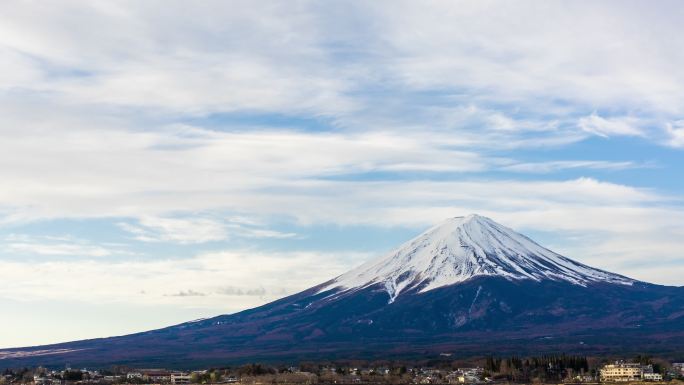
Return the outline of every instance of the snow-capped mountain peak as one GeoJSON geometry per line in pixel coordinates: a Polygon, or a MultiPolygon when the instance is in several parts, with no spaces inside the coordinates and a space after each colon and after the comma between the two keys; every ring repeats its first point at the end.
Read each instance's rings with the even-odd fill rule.
{"type": "Polygon", "coordinates": [[[483,216],[474,214],[468,216],[451,218],[421,234],[388,254],[358,267],[336,278],[320,291],[338,288],[345,291],[382,283],[390,296],[390,303],[403,292],[413,288],[423,292],[465,281],[478,276],[499,276],[511,280],[528,279],[538,281],[548,279],[557,281],[561,280],[584,286],[592,282],[605,282],[631,285],[634,280],[584,265],[546,249],[528,238],[483,216]]]}

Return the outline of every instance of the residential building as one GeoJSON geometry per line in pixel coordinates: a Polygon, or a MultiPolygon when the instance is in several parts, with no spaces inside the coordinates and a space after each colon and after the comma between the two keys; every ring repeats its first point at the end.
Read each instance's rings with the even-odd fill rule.
{"type": "Polygon", "coordinates": [[[684,363],[680,362],[681,363],[672,363],[672,369],[676,372],[681,376],[684,376],[684,363]]]}
{"type": "Polygon", "coordinates": [[[642,380],[643,370],[642,365],[638,363],[633,363],[615,362],[614,364],[606,365],[600,370],[600,377],[602,382],[615,382],[638,381],[642,380]]]}
{"type": "Polygon", "coordinates": [[[191,374],[187,373],[179,372],[174,372],[170,374],[170,382],[173,384],[190,384],[191,382],[191,374]]]}
{"type": "Polygon", "coordinates": [[[643,380],[646,381],[663,381],[663,378],[661,374],[657,373],[644,373],[643,376],[643,380]]]}
{"type": "Polygon", "coordinates": [[[143,378],[143,374],[140,372],[131,372],[127,373],[126,377],[128,380],[141,379],[143,378]]]}
{"type": "Polygon", "coordinates": [[[622,361],[618,361],[613,364],[605,365],[600,371],[600,380],[603,382],[613,382],[646,381],[662,381],[662,375],[653,372],[653,365],[642,365],[638,363],[626,363],[622,361]]]}

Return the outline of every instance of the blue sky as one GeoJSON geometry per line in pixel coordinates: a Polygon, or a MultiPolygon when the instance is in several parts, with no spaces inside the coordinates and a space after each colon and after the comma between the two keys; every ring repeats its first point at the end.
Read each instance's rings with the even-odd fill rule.
{"type": "Polygon", "coordinates": [[[684,72],[683,8],[676,2],[423,2],[205,2],[189,5],[185,2],[60,2],[0,4],[0,219],[0,305],[11,317],[2,317],[1,348],[128,333],[249,308],[321,283],[399,244],[447,217],[480,213],[530,236],[545,246],[584,263],[658,284],[684,285],[684,72]]]}

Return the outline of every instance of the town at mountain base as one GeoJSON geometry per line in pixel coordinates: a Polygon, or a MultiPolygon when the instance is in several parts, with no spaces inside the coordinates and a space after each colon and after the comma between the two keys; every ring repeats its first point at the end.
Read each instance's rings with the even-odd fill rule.
{"type": "Polygon", "coordinates": [[[451,219],[427,231],[388,254],[321,285],[257,308],[138,334],[37,347],[0,350],[0,367],[28,365],[73,365],[94,367],[115,364],[142,366],[190,367],[259,361],[297,362],[309,359],[380,359],[425,357],[446,352],[458,357],[553,352],[584,354],[613,354],[652,353],[678,355],[684,354],[684,287],[671,287],[649,284],[587,266],[547,250],[529,239],[487,218],[472,215],[451,219]]]}
{"type": "Polygon", "coordinates": [[[629,361],[620,360],[611,362],[607,360],[564,354],[525,357],[515,356],[506,358],[490,356],[478,359],[454,360],[449,354],[443,353],[438,360],[402,361],[365,361],[361,360],[310,362],[293,365],[278,364],[274,365],[254,363],[236,366],[189,370],[170,370],[158,368],[134,368],[123,366],[115,366],[105,369],[73,369],[68,365],[61,370],[42,367],[5,370],[0,375],[0,384],[62,385],[74,384],[87,385],[134,384],[138,385],[155,384],[187,385],[192,384],[278,384],[301,385],[326,384],[406,385],[425,384],[477,384],[508,385],[512,383],[529,384],[571,384],[623,383],[640,384],[666,381],[672,385],[684,385],[684,363],[639,355],[629,361]]]}

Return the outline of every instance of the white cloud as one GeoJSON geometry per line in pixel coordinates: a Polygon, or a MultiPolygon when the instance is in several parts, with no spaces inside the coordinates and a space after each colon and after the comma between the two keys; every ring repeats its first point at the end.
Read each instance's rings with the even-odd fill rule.
{"type": "Polygon", "coordinates": [[[254,221],[248,221],[241,217],[236,218],[235,223],[229,219],[216,219],[187,217],[181,218],[167,218],[148,216],[142,216],[135,225],[125,222],[117,223],[118,227],[134,236],[134,239],[145,242],[170,242],[182,244],[194,244],[226,240],[231,237],[264,238],[291,238],[296,237],[297,233],[283,232],[256,227],[254,221]]]}
{"type": "Polygon", "coordinates": [[[94,244],[87,240],[77,239],[70,237],[41,236],[41,237],[30,236],[23,234],[11,234],[5,238],[5,242],[3,246],[4,252],[13,255],[30,255],[68,257],[108,257],[118,255],[131,255],[132,253],[121,246],[112,244],[102,245],[94,244]]]}
{"type": "Polygon", "coordinates": [[[666,131],[669,137],[666,143],[673,147],[680,148],[684,147],[684,120],[680,120],[673,123],[666,123],[666,131]]]}
{"type": "MultiPolygon", "coordinates": [[[[69,3],[58,7],[44,4],[3,6],[0,43],[8,58],[2,80],[0,162],[16,166],[1,168],[0,178],[12,187],[0,191],[0,205],[5,223],[67,216],[167,218],[171,212],[224,209],[243,213],[268,189],[291,188],[313,179],[364,173],[477,173],[489,171],[546,172],[570,168],[626,169],[631,161],[573,160],[531,164],[500,156],[498,150],[566,145],[586,138],[589,134],[651,136],[630,114],[632,110],[654,120],[676,114],[684,108],[683,79],[678,74],[684,59],[676,41],[678,20],[668,5],[645,9],[635,5],[614,9],[598,4],[564,6],[527,3],[513,7],[490,3],[383,6],[355,2],[327,8],[304,2],[293,8],[276,3],[184,6],[179,3],[154,4],[93,2],[88,5],[69,3]],[[326,130],[305,133],[297,119],[275,129],[267,123],[209,123],[183,124],[188,118],[230,112],[247,115],[262,114],[325,121],[326,130]],[[644,11],[661,19],[656,27],[640,28],[644,11]],[[601,15],[610,12],[613,22],[607,25],[601,15]],[[597,111],[615,111],[607,118],[597,111]],[[426,102],[424,94],[437,95],[426,102]]],[[[227,235],[207,222],[198,238],[217,239],[227,235]]],[[[187,243],[177,231],[155,227],[168,238],[187,243]]],[[[676,146],[678,129],[672,127],[670,145],[676,146]]]]}
{"type": "Polygon", "coordinates": [[[281,195],[257,192],[244,202],[244,210],[263,215],[269,214],[290,217],[304,223],[367,224],[382,226],[411,225],[430,225],[448,216],[461,214],[465,211],[510,212],[520,213],[559,208],[588,215],[595,208],[623,208],[675,204],[672,198],[660,195],[650,190],[603,182],[588,178],[565,181],[525,181],[503,180],[443,181],[342,181],[305,181],[282,186],[281,195]]]}
{"type": "Polygon", "coordinates": [[[585,131],[602,137],[621,136],[645,136],[644,131],[638,127],[638,119],[626,117],[614,118],[604,118],[594,113],[589,116],[581,118],[578,124],[581,129],[585,131]]]}
{"type": "Polygon", "coordinates": [[[0,270],[9,276],[23,277],[12,285],[6,285],[0,288],[0,297],[23,301],[68,299],[89,303],[128,303],[132,305],[161,305],[168,304],[188,308],[213,309],[216,314],[235,311],[261,304],[326,281],[341,273],[351,264],[356,264],[368,257],[364,254],[322,254],[310,252],[265,253],[254,250],[236,250],[202,254],[186,259],[119,261],[102,260],[45,262],[27,261],[0,261],[0,270]]]}
{"type": "MultiPolygon", "coordinates": [[[[484,1],[476,4],[432,2],[428,6],[405,2],[397,4],[352,2],[323,8],[312,2],[303,2],[294,7],[268,1],[257,4],[247,2],[211,3],[189,7],[181,3],[65,3],[58,7],[44,4],[4,4],[0,26],[0,45],[6,60],[0,87],[33,100],[56,99],[85,111],[98,107],[111,112],[128,107],[142,114],[199,115],[214,112],[264,112],[329,118],[338,128],[413,126],[418,129],[433,127],[435,106],[493,109],[486,128],[508,132],[520,129],[521,118],[507,114],[519,109],[527,122],[539,127],[552,120],[545,130],[565,135],[559,128],[592,111],[633,111],[656,119],[677,117],[684,105],[684,78],[678,70],[684,63],[679,30],[680,9],[676,4],[662,3],[657,7],[645,7],[637,3],[616,7],[605,4],[583,3],[567,5],[526,2],[513,6],[484,1]],[[421,93],[436,91],[435,103],[422,103],[421,93]],[[606,23],[604,14],[611,14],[611,23],[606,23]],[[92,31],[86,37],[80,31],[92,31]]],[[[609,131],[636,135],[638,130],[618,122],[598,120],[589,116],[586,126],[604,136],[609,131]]]]}
{"type": "MultiPolygon", "coordinates": [[[[72,216],[163,216],[169,212],[201,206],[206,209],[236,206],[230,203],[238,195],[247,200],[253,188],[274,187],[302,178],[374,171],[428,170],[465,172],[485,169],[487,162],[474,153],[450,149],[436,137],[432,139],[388,134],[312,134],[285,132],[223,133],[192,129],[194,137],[184,138],[185,130],[156,133],[140,133],[104,130],[96,130],[46,133],[39,137],[18,135],[9,137],[0,144],[2,161],[12,161],[17,167],[1,169],[0,177],[13,188],[0,191],[0,204],[17,215],[7,220],[72,216]],[[58,148],[51,143],[61,143],[58,148]]],[[[222,238],[214,227],[210,238],[222,238]]],[[[172,228],[177,222],[155,224],[172,228]]],[[[204,223],[203,230],[212,224],[204,223]]]]}
{"type": "MultiPolygon", "coordinates": [[[[351,187],[372,192],[377,185],[359,181],[346,183],[327,180],[332,177],[382,172],[402,173],[421,172],[437,172],[473,174],[499,169],[530,172],[568,168],[599,168],[616,169],[630,167],[627,162],[585,161],[569,161],[532,165],[463,148],[463,140],[447,132],[425,132],[421,134],[382,132],[356,133],[310,133],[285,131],[221,132],[185,126],[175,126],[159,132],[139,132],[108,129],[86,129],[74,124],[69,131],[58,118],[54,131],[42,132],[40,121],[24,127],[23,133],[6,137],[0,144],[0,162],[11,162],[17,166],[0,169],[0,177],[10,188],[0,190],[0,205],[5,213],[4,223],[64,217],[126,217],[139,218],[147,223],[128,224],[127,229],[136,232],[138,237],[187,242],[226,239],[230,234],[215,218],[196,219],[192,224],[171,214],[178,212],[199,213],[224,210],[250,216],[253,208],[261,215],[270,215],[258,206],[265,200],[282,200],[303,203],[304,195],[314,204],[319,200],[346,199],[330,189],[351,187]]],[[[291,217],[298,217],[299,206],[282,201],[280,207],[264,206],[291,217]]]]}
{"type": "Polygon", "coordinates": [[[617,162],[603,161],[549,161],[545,162],[516,163],[502,168],[509,171],[535,173],[548,173],[562,170],[573,169],[586,169],[609,170],[621,170],[640,167],[645,167],[636,164],[630,161],[617,162]]]}
{"type": "Polygon", "coordinates": [[[469,93],[500,100],[535,100],[542,109],[554,106],[553,101],[569,101],[587,106],[643,108],[675,112],[684,100],[682,92],[675,87],[683,81],[679,75],[671,76],[684,57],[675,49],[680,38],[664,41],[657,36],[679,35],[675,17],[682,14],[673,3],[647,8],[637,3],[622,7],[613,7],[609,4],[591,3],[560,4],[527,2],[506,5],[487,1],[474,3],[434,2],[429,6],[407,3],[393,7],[375,6],[375,15],[381,19],[374,31],[399,53],[387,60],[401,80],[415,87],[434,88],[456,87],[469,93]],[[656,26],[643,17],[644,13],[660,21],[656,26]],[[605,14],[610,14],[612,23],[606,23],[605,14]]]}
{"type": "Polygon", "coordinates": [[[264,229],[246,228],[242,227],[238,229],[238,235],[249,238],[272,238],[279,239],[294,238],[299,236],[296,233],[290,232],[283,232],[272,230],[264,229]]]}
{"type": "Polygon", "coordinates": [[[6,245],[6,251],[15,254],[22,254],[26,253],[43,255],[76,256],[102,257],[109,256],[113,253],[109,250],[98,246],[90,246],[74,244],[67,244],[63,243],[51,244],[25,243],[13,243],[6,245]]]}
{"type": "Polygon", "coordinates": [[[118,224],[121,229],[135,235],[135,239],[142,241],[160,241],[175,242],[183,244],[200,243],[224,240],[229,237],[225,224],[219,221],[203,218],[182,219],[174,218],[164,218],[147,216],[143,216],[139,220],[140,227],[123,222],[118,224]]]}
{"type": "Polygon", "coordinates": [[[181,4],[161,3],[144,5],[133,2],[115,4],[67,2],[58,7],[43,4],[34,6],[4,5],[0,44],[19,54],[11,69],[36,68],[35,72],[23,70],[24,75],[8,85],[38,92],[60,93],[61,98],[77,103],[140,106],[193,113],[213,111],[260,110],[314,111],[334,114],[353,108],[354,102],[343,94],[349,86],[335,69],[324,51],[317,47],[318,39],[310,14],[306,10],[274,4],[255,5],[247,2],[228,5],[217,3],[187,7],[181,4]],[[91,30],[87,38],[77,30],[91,30]],[[315,65],[300,66],[304,60],[315,65]],[[253,17],[258,17],[261,23],[253,23],[253,17]],[[64,29],[63,25],[73,25],[73,29],[64,29]]]}

